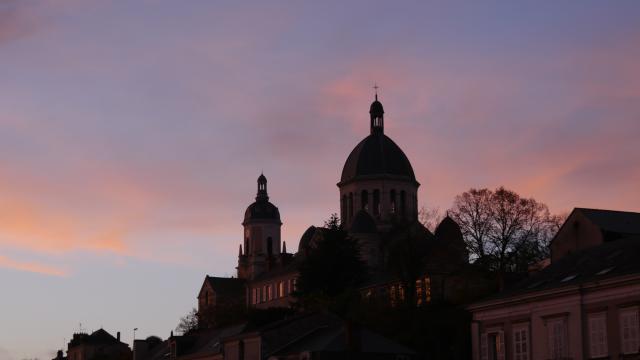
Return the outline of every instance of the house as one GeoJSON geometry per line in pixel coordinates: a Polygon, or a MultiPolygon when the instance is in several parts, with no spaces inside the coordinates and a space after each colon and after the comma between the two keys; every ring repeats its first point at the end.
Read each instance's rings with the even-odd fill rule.
{"type": "Polygon", "coordinates": [[[120,332],[117,333],[116,338],[103,329],[100,329],[90,334],[84,333],[75,333],[68,344],[67,353],[67,360],[132,360],[132,353],[128,345],[120,341],[120,332]]]}
{"type": "Polygon", "coordinates": [[[640,358],[640,324],[639,319],[640,295],[640,214],[628,212],[577,208],[569,216],[551,243],[551,263],[512,288],[466,307],[472,314],[472,340],[473,358],[478,360],[499,359],[527,360],[532,359],[555,359],[640,358]]]}

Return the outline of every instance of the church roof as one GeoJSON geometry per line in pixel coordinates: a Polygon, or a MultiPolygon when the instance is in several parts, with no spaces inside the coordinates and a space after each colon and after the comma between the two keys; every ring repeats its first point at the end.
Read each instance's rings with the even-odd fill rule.
{"type": "Polygon", "coordinates": [[[371,104],[369,113],[371,117],[371,134],[361,141],[352,151],[348,157],[343,168],[341,179],[341,183],[345,183],[360,178],[397,177],[403,178],[412,182],[416,182],[413,169],[408,159],[402,150],[389,137],[384,134],[384,127],[383,120],[384,110],[382,105],[379,101],[376,93],[375,101],[371,104]]]}
{"type": "Polygon", "coordinates": [[[436,238],[441,239],[463,239],[462,233],[460,227],[457,222],[447,215],[440,223],[435,230],[435,234],[436,238]]]}
{"type": "Polygon", "coordinates": [[[214,291],[219,294],[243,294],[244,292],[245,280],[237,278],[215,277],[207,275],[204,281],[209,284],[214,291]]]}
{"type": "Polygon", "coordinates": [[[310,226],[303,234],[299,242],[298,249],[298,253],[302,253],[304,249],[308,248],[309,245],[313,237],[317,230],[318,229],[314,226],[310,226]]]}
{"type": "Polygon", "coordinates": [[[252,220],[274,220],[280,223],[280,214],[278,208],[269,201],[269,197],[267,191],[267,179],[262,173],[257,180],[258,190],[255,202],[249,205],[246,210],[243,224],[244,224],[252,220]]]}
{"type": "Polygon", "coordinates": [[[387,175],[402,177],[415,182],[416,181],[413,169],[407,157],[397,144],[383,133],[375,133],[368,136],[359,143],[352,151],[348,157],[343,168],[341,179],[342,183],[364,177],[387,175]]]}
{"type": "Polygon", "coordinates": [[[250,220],[275,220],[280,221],[280,214],[278,208],[270,202],[265,200],[258,200],[248,206],[245,212],[244,221],[246,222],[250,220]]]}

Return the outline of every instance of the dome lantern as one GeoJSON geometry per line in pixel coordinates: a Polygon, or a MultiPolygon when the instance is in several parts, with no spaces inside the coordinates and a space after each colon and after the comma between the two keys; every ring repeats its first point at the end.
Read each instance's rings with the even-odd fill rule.
{"type": "Polygon", "coordinates": [[[384,110],[382,104],[378,100],[377,85],[373,87],[376,89],[375,98],[370,107],[370,122],[371,134],[384,134],[384,110]]]}
{"type": "Polygon", "coordinates": [[[267,180],[263,173],[261,174],[258,179],[257,181],[258,185],[258,189],[256,199],[256,201],[268,201],[269,199],[267,191],[267,180]]]}

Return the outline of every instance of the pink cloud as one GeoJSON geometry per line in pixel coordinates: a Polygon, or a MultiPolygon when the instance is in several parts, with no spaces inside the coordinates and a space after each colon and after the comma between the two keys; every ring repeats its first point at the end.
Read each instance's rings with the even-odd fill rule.
{"type": "Polygon", "coordinates": [[[0,267],[21,271],[36,273],[53,276],[58,276],[63,277],[68,275],[68,271],[64,269],[55,267],[32,262],[23,262],[11,259],[7,257],[0,255],[0,267]]]}

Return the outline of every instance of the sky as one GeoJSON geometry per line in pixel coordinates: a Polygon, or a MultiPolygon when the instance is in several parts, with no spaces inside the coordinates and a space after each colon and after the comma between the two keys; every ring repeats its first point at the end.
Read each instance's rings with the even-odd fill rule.
{"type": "Polygon", "coordinates": [[[420,183],[419,206],[448,209],[456,195],[470,188],[503,186],[547,204],[555,214],[580,206],[640,212],[640,1],[315,1],[186,1],[0,0],[0,360],[51,359],[75,331],[105,329],[130,343],[134,327],[138,338],[154,335],[166,338],[182,316],[196,305],[196,297],[205,275],[234,276],[244,210],[255,198],[257,176],[264,171],[271,201],[279,207],[287,249],[296,249],[299,237],[309,225],[319,225],[339,208],[337,183],[348,153],[369,131],[368,109],[376,82],[385,108],[385,131],[408,155],[420,183]]]}

